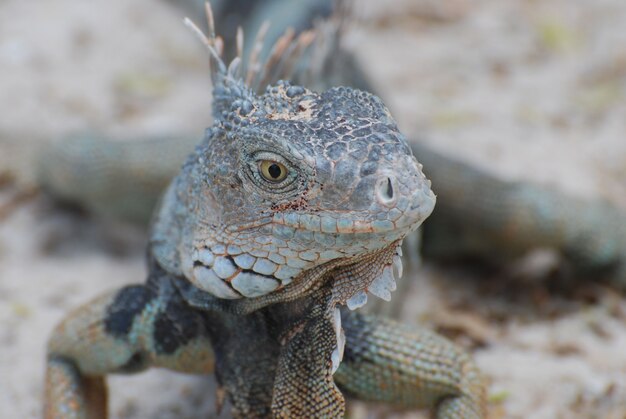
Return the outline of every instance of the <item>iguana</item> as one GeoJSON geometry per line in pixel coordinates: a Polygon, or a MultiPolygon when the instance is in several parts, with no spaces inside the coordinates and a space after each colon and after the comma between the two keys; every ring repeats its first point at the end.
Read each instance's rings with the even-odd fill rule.
{"type": "MultiPolygon", "coordinates": [[[[455,160],[433,149],[418,139],[411,139],[409,143],[414,155],[418,156],[434,184],[439,197],[437,209],[424,225],[423,251],[426,256],[447,259],[469,256],[493,262],[523,255],[537,248],[555,249],[561,256],[571,275],[594,279],[603,278],[622,289],[626,287],[626,215],[624,211],[603,200],[572,197],[555,189],[525,182],[504,181],[472,165],[455,160]]],[[[57,198],[76,202],[95,213],[146,225],[159,197],[186,157],[198,143],[195,137],[158,138],[141,141],[108,141],[97,133],[73,136],[44,150],[35,165],[39,173],[39,184],[57,198]]],[[[329,85],[338,84],[351,86],[375,93],[362,69],[350,54],[340,47],[339,39],[331,39],[332,50],[315,65],[323,70],[323,75],[308,80],[329,85]]],[[[304,11],[289,2],[276,0],[256,5],[253,13],[242,11],[242,5],[237,2],[219,2],[221,13],[226,15],[243,14],[252,22],[247,26],[258,27],[260,19],[271,15],[280,21],[271,27],[278,28],[313,19],[309,8],[328,8],[330,1],[308,2],[304,11]]],[[[200,8],[202,2],[194,1],[188,4],[194,10],[200,8]]]]}
{"type": "MultiPolygon", "coordinates": [[[[344,395],[409,408],[431,406],[439,418],[484,418],[485,414],[485,382],[469,356],[445,339],[433,333],[352,311],[366,303],[368,292],[388,301],[395,286],[394,277],[402,274],[400,243],[431,214],[436,200],[429,183],[384,103],[371,93],[340,86],[319,93],[282,80],[257,93],[260,75],[253,59],[246,74],[239,56],[227,66],[220,56],[221,42],[215,36],[209,7],[209,37],[201,36],[211,56],[214,122],[164,194],[153,219],[148,250],[149,274],[145,284],[128,286],[102,296],[71,313],[55,330],[49,342],[45,394],[46,418],[106,417],[105,374],[138,372],[149,367],[163,367],[184,372],[215,373],[222,393],[232,402],[234,417],[341,417],[345,411],[344,395]]],[[[282,38],[262,69],[272,69],[273,57],[285,57],[308,37],[305,32],[295,39],[282,38]]]]}

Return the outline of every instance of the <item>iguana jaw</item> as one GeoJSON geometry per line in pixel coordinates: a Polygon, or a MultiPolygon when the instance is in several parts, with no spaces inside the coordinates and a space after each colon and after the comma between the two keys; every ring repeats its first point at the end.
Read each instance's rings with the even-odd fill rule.
{"type": "MultiPolygon", "coordinates": [[[[386,300],[390,299],[391,293],[395,288],[395,277],[400,277],[402,273],[401,252],[400,245],[402,240],[397,240],[388,246],[372,252],[361,254],[355,257],[335,259],[302,272],[288,285],[266,294],[252,298],[244,298],[224,300],[220,306],[231,311],[243,314],[248,314],[269,305],[297,300],[308,296],[325,287],[330,288],[331,296],[329,303],[329,309],[338,305],[347,305],[352,310],[366,303],[367,291],[386,300]]],[[[196,285],[192,294],[196,296],[216,294],[207,291],[196,285]]],[[[193,280],[189,281],[195,285],[193,280]]]]}
{"type": "Polygon", "coordinates": [[[415,193],[420,197],[401,210],[382,212],[333,210],[325,209],[321,211],[291,211],[274,214],[272,220],[274,224],[288,227],[298,230],[326,234],[348,235],[353,234],[379,234],[406,230],[410,231],[416,229],[433,211],[436,199],[435,195],[430,189],[430,182],[424,182],[422,188],[415,193]],[[380,214],[385,217],[376,217],[380,214]]]}
{"type": "Polygon", "coordinates": [[[272,294],[280,295],[288,290],[310,287],[314,281],[331,272],[354,284],[356,288],[350,292],[346,289],[341,290],[341,303],[347,303],[352,308],[364,304],[366,300],[364,292],[368,291],[386,300],[390,300],[390,292],[395,289],[393,269],[401,273],[401,266],[399,244],[408,231],[397,231],[384,234],[349,234],[344,236],[362,236],[347,238],[345,245],[325,250],[310,250],[305,243],[296,247],[293,241],[289,247],[280,247],[280,241],[266,243],[265,248],[270,250],[249,249],[247,245],[196,245],[192,251],[180,253],[188,256],[183,258],[182,266],[184,274],[194,285],[218,297],[227,299],[256,298],[272,294]],[[342,274],[344,266],[350,266],[349,276],[342,274]],[[382,259],[378,255],[389,255],[382,259]]]}

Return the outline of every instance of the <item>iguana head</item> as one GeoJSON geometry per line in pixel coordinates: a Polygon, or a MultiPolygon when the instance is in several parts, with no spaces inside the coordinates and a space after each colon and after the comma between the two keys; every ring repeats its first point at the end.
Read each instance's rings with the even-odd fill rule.
{"type": "Polygon", "coordinates": [[[223,299],[257,298],[272,294],[279,300],[302,295],[330,272],[352,264],[350,280],[337,281],[338,300],[354,307],[363,303],[366,289],[386,299],[395,286],[391,265],[401,270],[397,248],[408,233],[416,229],[433,210],[435,197],[418,163],[382,101],[372,94],[345,87],[332,88],[320,94],[282,81],[266,88],[264,94],[256,95],[238,75],[237,60],[228,69],[218,60],[214,83],[214,123],[166,194],[156,219],[152,241],[153,254],[165,268],[184,276],[198,288],[223,299]]]}
{"type": "Polygon", "coordinates": [[[339,260],[347,262],[356,257],[397,246],[406,235],[417,228],[433,209],[435,198],[421,168],[383,103],[374,95],[344,87],[334,88],[320,94],[280,81],[258,97],[251,92],[235,101],[207,131],[205,139],[188,161],[172,189],[177,204],[164,206],[168,212],[175,211],[180,233],[172,235],[179,270],[198,287],[220,298],[258,297],[284,288],[313,268],[339,260]]]}

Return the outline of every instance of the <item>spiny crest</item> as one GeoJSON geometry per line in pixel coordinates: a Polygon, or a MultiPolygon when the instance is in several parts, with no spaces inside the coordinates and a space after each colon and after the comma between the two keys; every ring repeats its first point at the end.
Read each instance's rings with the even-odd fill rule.
{"type": "Polygon", "coordinates": [[[225,112],[230,112],[235,103],[240,104],[254,101],[256,94],[260,94],[265,87],[281,79],[291,79],[297,70],[299,62],[303,54],[311,45],[316,37],[317,30],[305,31],[297,35],[293,29],[289,29],[273,44],[267,57],[262,60],[261,55],[270,23],[265,22],[261,27],[256,36],[247,63],[242,59],[243,51],[244,33],[240,26],[237,31],[236,42],[237,55],[227,66],[222,57],[224,47],[223,40],[215,34],[215,27],[210,3],[205,3],[208,28],[208,36],[203,33],[190,19],[186,18],[185,23],[201,41],[210,53],[210,72],[213,85],[213,114],[216,119],[222,119],[225,112]]]}

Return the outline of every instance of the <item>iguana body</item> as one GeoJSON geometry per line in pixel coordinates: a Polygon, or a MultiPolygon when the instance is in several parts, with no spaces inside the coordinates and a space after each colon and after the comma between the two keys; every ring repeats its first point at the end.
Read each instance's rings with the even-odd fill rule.
{"type": "Polygon", "coordinates": [[[216,373],[220,386],[232,403],[235,417],[341,417],[345,410],[341,387],[352,397],[386,402],[405,408],[434,406],[440,418],[483,418],[485,414],[485,391],[482,377],[467,356],[442,337],[350,311],[366,303],[368,292],[387,300],[395,287],[394,276],[401,275],[400,246],[402,239],[417,228],[433,209],[435,197],[415,158],[380,99],[362,91],[341,87],[318,93],[281,81],[259,95],[244,82],[238,58],[227,68],[216,52],[219,44],[213,36],[204,40],[212,55],[214,123],[163,196],[153,222],[149,250],[149,277],[145,285],[130,286],[106,295],[78,309],[57,327],[49,343],[45,415],[49,417],[106,416],[106,395],[102,376],[116,372],[134,372],[153,366],[194,373],[216,373]]]}

